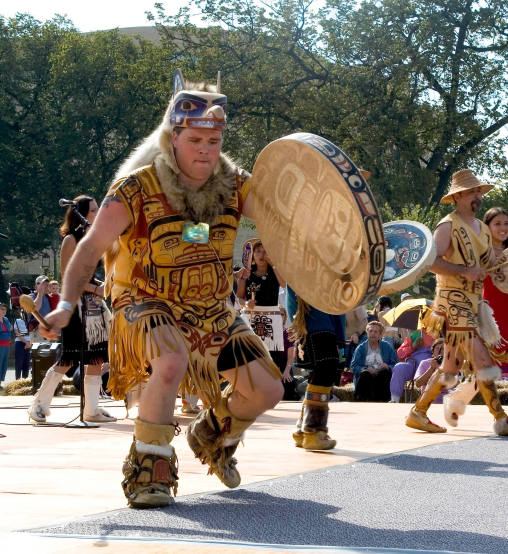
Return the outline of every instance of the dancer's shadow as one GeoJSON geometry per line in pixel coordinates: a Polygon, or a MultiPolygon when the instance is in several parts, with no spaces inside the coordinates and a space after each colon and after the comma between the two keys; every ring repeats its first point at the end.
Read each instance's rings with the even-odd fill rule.
{"type": "Polygon", "coordinates": [[[469,552],[506,552],[506,540],[492,535],[448,529],[416,529],[401,530],[360,525],[341,520],[339,507],[315,501],[283,497],[248,489],[240,489],[219,493],[188,497],[167,508],[146,511],[124,510],[105,514],[70,523],[63,527],[42,530],[43,532],[103,536],[147,536],[165,539],[190,539],[243,542],[264,544],[307,545],[438,550],[469,552]]]}
{"type": "MultiPolygon", "coordinates": [[[[508,464],[504,463],[500,464],[495,462],[470,459],[464,459],[424,456],[408,453],[404,453],[396,455],[391,455],[375,459],[365,460],[361,463],[375,463],[402,471],[425,473],[468,475],[486,477],[504,478],[508,477],[508,464]]],[[[496,442],[508,443],[507,438],[493,437],[485,440],[496,442]]],[[[494,444],[490,447],[497,448],[494,444]]]]}

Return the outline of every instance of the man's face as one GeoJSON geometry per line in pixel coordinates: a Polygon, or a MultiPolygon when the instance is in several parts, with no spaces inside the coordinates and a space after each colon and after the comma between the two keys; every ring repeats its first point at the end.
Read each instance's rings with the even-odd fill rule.
{"type": "Polygon", "coordinates": [[[474,214],[476,214],[481,206],[483,197],[483,195],[480,188],[467,191],[461,192],[456,195],[456,205],[470,210],[474,214]]]}
{"type": "Polygon", "coordinates": [[[7,311],[5,307],[1,306],[0,309],[0,319],[4,317],[5,317],[6,313],[6,311],[7,311]]]}
{"type": "Polygon", "coordinates": [[[38,284],[36,284],[36,288],[38,292],[43,292],[41,293],[46,294],[48,293],[49,285],[49,281],[47,280],[44,281],[38,284]]]}
{"type": "Polygon", "coordinates": [[[186,184],[198,188],[207,182],[211,175],[218,161],[221,150],[222,142],[222,131],[214,129],[201,129],[185,128],[179,133],[173,132],[172,141],[175,153],[177,163],[182,173],[181,180],[186,184]]]}

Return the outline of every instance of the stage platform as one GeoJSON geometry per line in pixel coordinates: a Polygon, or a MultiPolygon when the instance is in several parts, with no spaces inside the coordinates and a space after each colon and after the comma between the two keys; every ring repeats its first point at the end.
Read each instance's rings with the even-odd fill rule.
{"type": "MultiPolygon", "coordinates": [[[[410,405],[336,402],[330,404],[329,434],[338,441],[336,450],[311,453],[295,447],[290,435],[302,405],[298,402],[283,402],[259,418],[247,434],[245,445],[236,451],[243,484],[236,490],[227,489],[194,458],[185,440],[185,430],[191,416],[177,416],[183,431],[173,442],[179,458],[179,489],[175,504],[164,509],[143,511],[128,509],[121,488],[121,466],[132,439],[133,420],[127,418],[121,402],[102,403],[120,420],[89,429],[58,426],[79,416],[79,397],[55,397],[48,426],[29,425],[26,408],[32,397],[0,396],[0,466],[0,541],[3,553],[31,551],[88,553],[173,552],[213,553],[226,552],[508,552],[506,509],[508,439],[493,436],[491,416],[484,405],[469,406],[458,427],[443,434],[428,434],[406,428],[402,423],[410,405]]],[[[444,424],[441,405],[432,406],[428,415],[437,423],[444,424]]]]}

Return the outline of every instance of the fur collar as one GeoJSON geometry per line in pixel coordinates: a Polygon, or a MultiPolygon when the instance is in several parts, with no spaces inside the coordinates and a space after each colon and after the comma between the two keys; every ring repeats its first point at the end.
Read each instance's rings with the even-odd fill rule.
{"type": "Polygon", "coordinates": [[[163,191],[171,207],[186,219],[195,223],[202,222],[213,225],[218,217],[224,214],[226,206],[236,189],[236,177],[238,170],[236,166],[226,155],[221,153],[218,163],[211,178],[199,189],[193,190],[180,183],[173,167],[172,160],[161,151],[154,159],[154,166],[163,191]]]}

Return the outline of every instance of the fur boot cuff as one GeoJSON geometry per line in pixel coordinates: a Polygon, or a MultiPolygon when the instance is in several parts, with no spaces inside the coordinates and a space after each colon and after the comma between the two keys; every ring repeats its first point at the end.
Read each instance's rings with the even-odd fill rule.
{"type": "Polygon", "coordinates": [[[492,366],[487,368],[483,369],[477,371],[476,375],[478,380],[485,382],[491,381],[495,381],[501,377],[501,372],[499,366],[492,366]]]}
{"type": "Polygon", "coordinates": [[[507,436],[508,434],[508,419],[507,417],[503,417],[501,418],[496,420],[494,424],[494,432],[499,436],[507,436]]]}
{"type": "Polygon", "coordinates": [[[136,451],[141,454],[151,454],[166,458],[172,458],[175,454],[174,448],[170,444],[161,446],[155,444],[151,444],[145,443],[139,440],[136,440],[136,451]]]}
{"type": "Polygon", "coordinates": [[[449,389],[453,387],[457,384],[458,380],[458,379],[457,375],[455,375],[448,373],[440,372],[441,374],[439,378],[439,382],[447,388],[449,389]]]}

